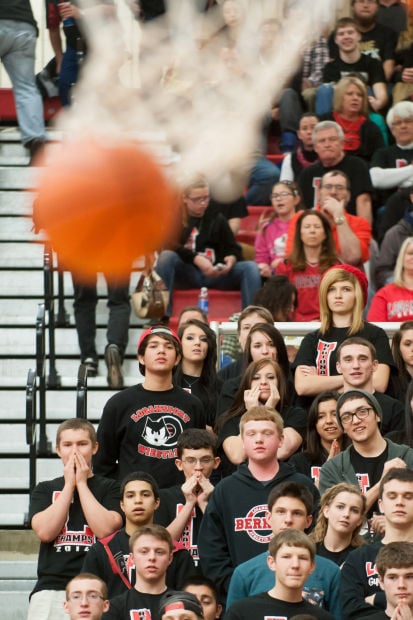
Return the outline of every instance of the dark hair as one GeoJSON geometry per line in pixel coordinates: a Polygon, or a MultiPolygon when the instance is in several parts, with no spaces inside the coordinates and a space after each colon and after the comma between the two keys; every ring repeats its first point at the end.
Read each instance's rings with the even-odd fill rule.
{"type": "Polygon", "coordinates": [[[285,482],[275,486],[271,491],[268,497],[268,510],[270,513],[274,505],[281,497],[288,497],[296,499],[302,502],[306,508],[307,516],[312,515],[314,507],[314,503],[312,495],[308,488],[304,484],[295,482],[285,482]]]}
{"type": "MultiPolygon", "coordinates": [[[[200,384],[208,388],[212,388],[211,383],[216,381],[217,346],[215,333],[209,326],[208,324],[196,319],[190,319],[190,320],[181,325],[178,330],[178,335],[182,342],[182,340],[184,333],[189,327],[194,326],[199,328],[204,332],[208,346],[206,355],[199,380],[200,384]]],[[[182,367],[183,359],[183,355],[174,372],[174,383],[178,385],[182,385],[182,378],[183,372],[182,367]]]]}
{"type": "Polygon", "coordinates": [[[210,589],[214,597],[216,602],[219,603],[219,595],[218,588],[215,582],[211,579],[201,574],[195,574],[188,577],[187,576],[182,585],[182,590],[186,590],[187,587],[192,585],[197,586],[205,586],[210,589]]]}
{"type": "MultiPolygon", "coordinates": [[[[336,391],[331,390],[327,391],[323,391],[315,397],[309,409],[307,427],[306,441],[305,444],[306,448],[304,452],[311,464],[322,465],[327,459],[328,455],[325,449],[322,445],[321,440],[316,427],[319,415],[319,406],[320,404],[331,400],[338,401],[339,395],[336,391]]],[[[343,442],[343,436],[340,441],[343,442]]]]}
{"type": "MultiPolygon", "coordinates": [[[[182,355],[181,345],[173,335],[168,333],[159,331],[160,332],[149,333],[140,343],[138,347],[138,355],[144,356],[145,352],[150,340],[153,336],[157,336],[173,344],[177,357],[182,355]]],[[[142,375],[145,376],[145,365],[139,362],[139,370],[142,375]]],[[[158,325],[167,330],[164,325],[158,325]]],[[[154,329],[158,326],[154,326],[153,329],[154,329]]]]}
{"type": "Polygon", "coordinates": [[[320,190],[323,186],[323,180],[327,175],[332,177],[339,176],[345,179],[346,183],[346,188],[349,192],[351,188],[351,184],[349,176],[344,172],[340,171],[342,170],[335,169],[324,173],[320,180],[320,190]]]}
{"type": "Polygon", "coordinates": [[[394,568],[413,568],[413,543],[406,541],[399,541],[395,542],[389,542],[380,549],[375,560],[377,571],[381,578],[383,579],[387,570],[394,568]]]}
{"type": "Polygon", "coordinates": [[[140,481],[147,482],[151,486],[155,500],[158,500],[160,497],[160,492],[158,484],[154,477],[150,474],[143,471],[140,470],[131,472],[124,477],[121,483],[120,490],[120,496],[123,500],[126,485],[130,482],[135,481],[140,481]]]}
{"type": "MultiPolygon", "coordinates": [[[[295,206],[295,213],[305,208],[303,198],[302,191],[300,187],[296,181],[286,180],[277,180],[272,187],[271,194],[275,186],[283,185],[291,190],[293,198],[299,198],[299,202],[295,206]]],[[[267,225],[271,222],[278,217],[274,209],[269,217],[260,218],[260,222],[259,222],[261,230],[267,225]]]]}
{"type": "Polygon", "coordinates": [[[203,323],[204,321],[207,325],[208,323],[208,319],[207,315],[199,306],[193,305],[191,306],[187,306],[183,308],[179,314],[178,319],[178,326],[180,323],[181,318],[185,312],[198,312],[203,318],[203,323]]]}
{"type": "Polygon", "coordinates": [[[336,36],[339,29],[348,26],[352,25],[358,32],[358,27],[356,22],[353,18],[349,17],[341,17],[336,23],[334,30],[334,36],[336,36]]]}
{"type": "Polygon", "coordinates": [[[272,314],[274,321],[286,321],[290,320],[288,314],[291,309],[292,302],[295,310],[297,306],[297,290],[294,284],[290,282],[287,276],[283,275],[276,275],[268,278],[262,287],[258,291],[254,299],[254,303],[259,304],[269,310],[272,314]]]}
{"type": "Polygon", "coordinates": [[[240,334],[242,322],[249,316],[253,314],[258,314],[262,319],[263,323],[273,324],[273,319],[271,314],[268,309],[265,308],[260,305],[249,305],[243,309],[238,318],[237,325],[237,330],[238,334],[240,334]]]}
{"type": "Polygon", "coordinates": [[[278,363],[268,358],[261,358],[260,360],[250,363],[242,376],[239,387],[235,395],[232,405],[229,410],[218,418],[217,429],[217,433],[222,428],[227,421],[236,418],[240,418],[246,411],[244,399],[244,394],[245,390],[250,389],[254,375],[266,365],[272,365],[277,379],[277,385],[280,396],[280,401],[277,406],[277,411],[282,411],[284,401],[286,394],[286,380],[283,371],[278,363]]]}
{"type": "Polygon", "coordinates": [[[325,238],[322,242],[319,260],[319,272],[323,273],[338,262],[338,257],[331,227],[326,217],[318,211],[307,209],[301,213],[297,220],[296,227],[294,233],[293,244],[291,253],[287,258],[291,264],[294,271],[304,271],[306,267],[307,263],[304,246],[301,237],[301,232],[302,224],[306,217],[311,216],[318,217],[322,224],[325,234],[325,238]]]}
{"type": "Polygon", "coordinates": [[[408,482],[413,484],[413,470],[408,468],[392,468],[383,476],[379,484],[378,499],[382,499],[383,494],[384,490],[384,485],[392,480],[396,480],[402,482],[408,482]]]}
{"type": "Polygon", "coordinates": [[[413,321],[404,321],[400,326],[398,330],[394,333],[391,344],[391,349],[393,357],[398,373],[399,380],[401,384],[401,390],[403,391],[407,389],[407,387],[411,380],[411,375],[407,372],[405,363],[401,354],[400,345],[404,332],[409,330],[413,330],[413,321]]]}
{"type": "Polygon", "coordinates": [[[283,371],[286,382],[290,374],[290,368],[287,351],[284,339],[280,331],[271,324],[263,323],[256,323],[251,329],[248,335],[243,355],[244,363],[244,369],[253,361],[250,350],[251,346],[251,340],[254,333],[259,332],[263,333],[269,337],[273,343],[277,351],[277,362],[283,371]]]}
{"type": "Polygon", "coordinates": [[[338,347],[336,351],[336,358],[339,362],[341,352],[344,347],[352,345],[357,345],[364,346],[369,349],[371,356],[373,361],[377,359],[377,354],[376,349],[373,343],[366,339],[358,336],[352,336],[345,339],[338,347]]]}
{"type": "Polygon", "coordinates": [[[216,441],[212,433],[205,429],[189,428],[183,431],[179,436],[177,442],[177,455],[180,460],[184,449],[193,449],[191,450],[206,449],[211,450],[213,455],[216,456],[216,441]]]}

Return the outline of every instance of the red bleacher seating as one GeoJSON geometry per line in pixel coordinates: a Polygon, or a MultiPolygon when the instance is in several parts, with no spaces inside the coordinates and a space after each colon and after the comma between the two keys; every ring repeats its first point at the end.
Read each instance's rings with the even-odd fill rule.
{"type": "Polygon", "coordinates": [[[262,214],[266,214],[267,210],[269,215],[272,209],[270,206],[249,206],[247,207],[249,215],[241,220],[240,229],[236,237],[237,241],[240,243],[245,243],[254,246],[255,239],[259,221],[262,214]]]}
{"type": "MultiPolygon", "coordinates": [[[[4,121],[16,121],[17,117],[13,92],[12,88],[0,88],[0,118],[4,121]]],[[[54,97],[43,100],[44,118],[46,121],[52,119],[62,107],[59,97],[54,97]]]]}
{"type": "MultiPolygon", "coordinates": [[[[209,310],[208,315],[210,321],[227,321],[232,314],[241,311],[242,307],[240,291],[225,291],[209,289],[208,293],[209,303],[209,310]]],[[[183,308],[187,306],[196,306],[198,302],[199,289],[177,290],[175,288],[173,296],[173,316],[170,321],[171,327],[176,327],[178,317],[183,308]]]]}

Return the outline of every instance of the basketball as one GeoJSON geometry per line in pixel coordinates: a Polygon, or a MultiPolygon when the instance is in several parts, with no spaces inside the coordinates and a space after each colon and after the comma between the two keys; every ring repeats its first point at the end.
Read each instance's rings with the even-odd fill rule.
{"type": "Polygon", "coordinates": [[[176,232],[177,220],[177,192],[153,157],[141,147],[131,142],[108,144],[100,143],[95,139],[83,139],[66,143],[54,154],[51,163],[45,167],[38,184],[37,218],[39,227],[44,229],[59,259],[59,266],[75,273],[77,277],[85,281],[95,281],[96,272],[103,271],[108,279],[128,278],[134,259],[157,250],[176,232]]]}

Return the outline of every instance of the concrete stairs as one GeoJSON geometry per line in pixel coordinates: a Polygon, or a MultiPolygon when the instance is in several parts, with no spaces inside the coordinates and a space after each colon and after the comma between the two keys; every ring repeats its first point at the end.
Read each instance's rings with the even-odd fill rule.
{"type": "MultiPolygon", "coordinates": [[[[44,301],[43,258],[44,246],[42,236],[33,232],[31,219],[34,194],[30,190],[34,188],[39,169],[27,167],[28,155],[19,140],[19,133],[13,128],[0,129],[0,384],[0,604],[2,620],[20,620],[26,617],[29,593],[35,581],[38,543],[31,530],[26,529],[29,500],[29,447],[26,443],[25,412],[26,383],[28,370],[35,367],[35,329],[38,306],[44,301]]],[[[64,273],[65,310],[68,318],[67,324],[56,328],[55,336],[56,366],[61,385],[59,389],[48,389],[46,393],[47,437],[50,453],[37,459],[37,481],[49,479],[61,474],[60,461],[54,456],[52,448],[58,424],[63,420],[76,415],[76,385],[79,362],[79,353],[73,318],[73,290],[70,274],[64,273]]],[[[104,404],[114,392],[107,387],[106,370],[103,358],[107,319],[105,282],[102,277],[98,282],[99,300],[97,312],[97,346],[101,357],[98,377],[88,380],[88,418],[97,425],[104,404]]],[[[140,380],[136,352],[136,345],[143,324],[132,313],[128,347],[124,365],[125,385],[133,385],[140,380]]],[[[131,279],[131,291],[135,288],[139,273],[134,272],[131,279]]],[[[53,291],[57,292],[57,275],[55,275],[53,291]]],[[[49,349],[46,338],[46,354],[49,349]]],[[[50,369],[46,363],[46,375],[50,369]]]]}

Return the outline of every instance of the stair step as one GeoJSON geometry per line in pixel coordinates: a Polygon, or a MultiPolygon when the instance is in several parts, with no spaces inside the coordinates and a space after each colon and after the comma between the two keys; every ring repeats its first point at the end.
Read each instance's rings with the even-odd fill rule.
{"type": "Polygon", "coordinates": [[[4,167],[0,167],[0,185],[3,189],[20,190],[32,189],[36,188],[38,178],[41,169],[34,167],[4,167]]]}
{"type": "Polygon", "coordinates": [[[23,241],[27,243],[31,241],[38,241],[39,237],[33,231],[33,222],[31,217],[25,216],[18,217],[12,216],[3,216],[0,220],[1,228],[0,237],[0,241],[23,241]]]}
{"type": "MultiPolygon", "coordinates": [[[[24,243],[10,242],[11,237],[7,234],[7,239],[6,241],[0,243],[0,268],[20,268],[43,269],[43,262],[44,248],[42,243],[24,243]]],[[[0,241],[6,236],[0,233],[0,241]]]]}
{"type": "Polygon", "coordinates": [[[32,216],[32,211],[33,200],[35,195],[33,192],[11,191],[5,191],[1,188],[0,193],[0,215],[3,216],[11,215],[16,216],[32,216]]]}

